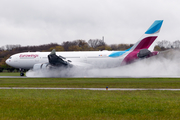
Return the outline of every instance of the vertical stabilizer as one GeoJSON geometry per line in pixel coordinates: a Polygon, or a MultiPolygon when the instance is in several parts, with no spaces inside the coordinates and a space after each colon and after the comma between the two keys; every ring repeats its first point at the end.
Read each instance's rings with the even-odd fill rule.
{"type": "MultiPolygon", "coordinates": [[[[162,27],[163,20],[156,20],[143,35],[138,42],[134,44],[132,48],[129,49],[129,52],[123,60],[121,64],[122,65],[133,62],[134,60],[139,58],[138,55],[138,54],[143,52],[144,50],[147,55],[148,51],[147,49],[152,45],[152,44],[156,39],[158,37],[158,33],[160,32],[161,25],[162,27]]],[[[153,53],[149,54],[148,53],[147,57],[150,56],[156,55],[158,53],[156,52],[153,53]]]]}
{"type": "Polygon", "coordinates": [[[158,36],[158,34],[162,25],[163,21],[164,20],[156,20],[149,28],[143,35],[138,42],[134,44],[134,46],[129,50],[132,51],[140,49],[148,49],[158,36]]]}

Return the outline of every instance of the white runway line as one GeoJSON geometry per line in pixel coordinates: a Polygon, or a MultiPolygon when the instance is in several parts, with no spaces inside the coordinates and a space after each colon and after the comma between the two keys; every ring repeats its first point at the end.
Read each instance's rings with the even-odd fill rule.
{"type": "MultiPolygon", "coordinates": [[[[26,87],[0,87],[0,89],[32,89],[47,90],[106,90],[106,88],[40,88],[26,87]]],[[[180,89],[176,89],[162,88],[158,89],[154,88],[155,89],[151,88],[108,88],[108,90],[112,91],[112,90],[127,91],[140,91],[151,90],[155,90],[158,91],[156,90],[165,91],[180,91],[180,89]]]]}

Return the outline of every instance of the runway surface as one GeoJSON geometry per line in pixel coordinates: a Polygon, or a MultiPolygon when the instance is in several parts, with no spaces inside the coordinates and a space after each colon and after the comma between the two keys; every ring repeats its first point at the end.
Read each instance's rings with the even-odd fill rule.
{"type": "MultiPolygon", "coordinates": [[[[0,87],[0,89],[28,89],[26,90],[31,89],[46,90],[107,90],[106,88],[40,88],[26,87],[0,87]]],[[[144,88],[109,88],[107,89],[111,91],[113,90],[124,91],[140,91],[153,90],[158,91],[156,90],[163,91],[180,91],[180,89],[170,89],[166,88],[168,89],[164,88],[162,89],[158,89],[144,88]]]]}
{"type": "MultiPolygon", "coordinates": [[[[69,78],[180,78],[180,76],[142,76],[140,77],[134,76],[135,77],[131,76],[123,76],[109,77],[91,77],[83,76],[85,77],[79,76],[80,77],[77,76],[75,77],[66,77],[69,78]]],[[[22,76],[24,77],[20,76],[0,76],[0,78],[53,78],[53,77],[30,77],[22,76]]],[[[58,78],[59,77],[55,77],[54,78],[58,78]]],[[[64,78],[66,78],[65,76],[64,78]]]]}

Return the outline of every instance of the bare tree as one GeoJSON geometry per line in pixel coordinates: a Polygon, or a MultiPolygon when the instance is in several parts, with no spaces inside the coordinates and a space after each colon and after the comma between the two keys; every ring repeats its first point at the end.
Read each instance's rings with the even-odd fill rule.
{"type": "Polygon", "coordinates": [[[112,48],[110,49],[114,50],[118,50],[118,45],[117,44],[113,44],[109,46],[112,48]]]}
{"type": "Polygon", "coordinates": [[[18,44],[19,45],[6,45],[5,48],[7,50],[11,50],[15,48],[20,48],[22,46],[18,44]]]}
{"type": "Polygon", "coordinates": [[[163,40],[156,43],[159,45],[157,46],[167,48],[171,48],[172,46],[171,42],[166,40],[163,40]]]}
{"type": "Polygon", "coordinates": [[[178,40],[174,41],[172,44],[173,48],[180,48],[180,41],[178,40]]]}
{"type": "Polygon", "coordinates": [[[96,48],[101,46],[105,46],[106,45],[104,41],[99,39],[93,39],[95,40],[91,39],[88,41],[88,45],[93,48],[96,48]]]}

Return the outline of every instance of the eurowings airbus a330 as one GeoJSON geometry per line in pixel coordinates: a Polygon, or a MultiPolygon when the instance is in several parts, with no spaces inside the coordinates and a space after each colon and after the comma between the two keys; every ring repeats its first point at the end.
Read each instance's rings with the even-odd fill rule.
{"type": "MultiPolygon", "coordinates": [[[[158,34],[162,25],[163,21],[164,20],[156,20],[143,35],[137,43],[136,43],[130,48],[124,51],[85,51],[73,52],[75,51],[69,52],[55,52],[55,49],[51,52],[26,52],[15,54],[8,58],[6,61],[7,64],[13,67],[23,69],[32,69],[34,70],[39,69],[56,68],[63,67],[84,66],[90,66],[100,68],[104,68],[115,67],[127,64],[132,62],[138,59],[145,58],[147,58],[158,54],[158,52],[148,50],[148,49],[158,36],[158,34]]],[[[24,75],[23,71],[19,74],[24,77],[24,75]]]]}

